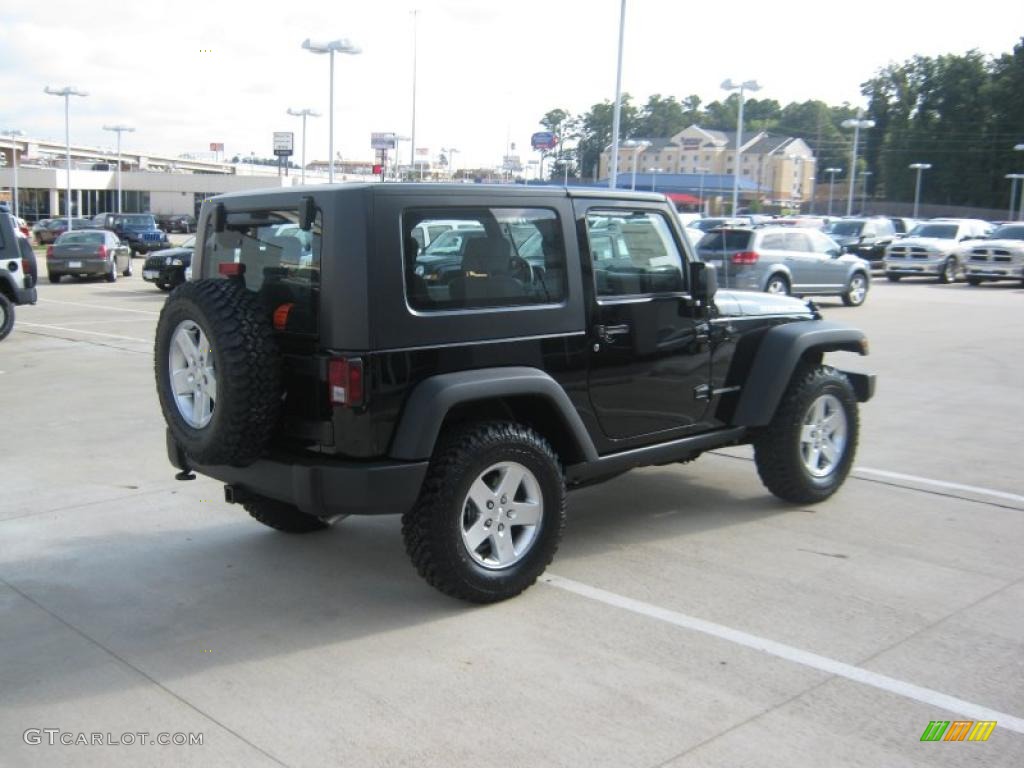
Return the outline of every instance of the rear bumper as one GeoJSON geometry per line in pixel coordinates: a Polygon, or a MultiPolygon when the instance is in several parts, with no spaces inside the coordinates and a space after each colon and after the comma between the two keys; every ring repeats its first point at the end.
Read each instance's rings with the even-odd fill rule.
{"type": "Polygon", "coordinates": [[[150,266],[147,264],[143,269],[142,276],[144,281],[156,283],[160,282],[170,284],[183,279],[184,270],[187,268],[183,266],[169,266],[165,265],[155,266],[150,266]]]}
{"type": "Polygon", "coordinates": [[[168,432],[166,437],[169,460],[178,469],[189,469],[218,480],[232,487],[234,500],[243,501],[247,495],[263,496],[295,505],[304,512],[320,517],[351,514],[372,515],[404,513],[412,507],[418,497],[428,466],[428,461],[408,462],[337,462],[309,457],[277,457],[259,460],[246,467],[192,465],[168,432]]]}

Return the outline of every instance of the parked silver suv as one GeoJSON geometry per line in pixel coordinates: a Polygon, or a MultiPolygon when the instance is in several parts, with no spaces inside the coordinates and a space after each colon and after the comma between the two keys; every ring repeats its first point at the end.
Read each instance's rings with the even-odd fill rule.
{"type": "Polygon", "coordinates": [[[893,283],[905,276],[934,277],[941,283],[952,283],[960,276],[963,266],[962,245],[964,241],[985,239],[992,230],[992,225],[985,221],[973,219],[934,219],[918,223],[905,238],[897,241],[888,247],[883,263],[886,276],[893,283]]]}
{"type": "Polygon", "coordinates": [[[975,286],[986,281],[1011,280],[1021,280],[1024,284],[1024,223],[1011,223],[998,227],[986,241],[971,245],[964,253],[965,273],[968,284],[975,286]]]}
{"type": "Polygon", "coordinates": [[[866,260],[847,253],[832,239],[815,228],[767,226],[758,228],[735,227],[715,229],[705,235],[696,246],[701,260],[716,267],[719,284],[728,288],[800,295],[838,295],[849,306],[859,306],[865,301],[870,285],[870,265],[866,260]]]}

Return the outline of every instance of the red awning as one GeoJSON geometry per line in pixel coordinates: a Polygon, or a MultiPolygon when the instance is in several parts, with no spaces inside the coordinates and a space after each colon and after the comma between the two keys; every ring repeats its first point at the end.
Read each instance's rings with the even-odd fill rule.
{"type": "Polygon", "coordinates": [[[698,204],[701,202],[700,198],[689,194],[681,193],[667,193],[667,197],[672,201],[676,203],[694,204],[698,204]]]}

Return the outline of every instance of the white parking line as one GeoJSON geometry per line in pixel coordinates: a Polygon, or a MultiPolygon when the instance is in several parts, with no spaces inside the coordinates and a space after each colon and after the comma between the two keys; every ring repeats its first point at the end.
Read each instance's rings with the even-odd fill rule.
{"type": "Polygon", "coordinates": [[[152,343],[152,339],[148,339],[90,331],[60,326],[19,321],[19,325],[37,328],[77,333],[97,336],[124,340],[128,340],[146,343],[152,343]]]}
{"type": "Polygon", "coordinates": [[[1024,718],[997,711],[936,691],[800,649],[704,620],[627,597],[552,574],[542,576],[542,581],[552,586],[586,598],[676,626],[721,639],[805,666],[977,720],[998,721],[998,727],[1024,735],[1024,718]]]}
{"type": "Polygon", "coordinates": [[[120,307],[116,307],[105,305],[100,305],[80,302],[64,301],[49,299],[39,299],[37,304],[52,304],[74,306],[90,308],[100,310],[114,311],[152,315],[159,315],[159,312],[120,307]]]}
{"type": "Polygon", "coordinates": [[[950,482],[866,467],[858,466],[852,471],[856,475],[863,475],[915,483],[941,488],[966,492],[1017,502],[1024,503],[1024,496],[982,487],[950,482]]]}

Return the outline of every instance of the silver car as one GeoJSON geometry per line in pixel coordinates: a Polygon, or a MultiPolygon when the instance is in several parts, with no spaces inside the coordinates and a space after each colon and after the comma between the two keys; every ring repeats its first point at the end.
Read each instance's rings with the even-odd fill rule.
{"type": "Polygon", "coordinates": [[[894,241],[887,249],[884,259],[885,276],[894,283],[907,276],[936,278],[940,283],[952,283],[960,276],[963,266],[964,241],[984,239],[992,231],[992,225],[982,220],[966,219],[932,219],[918,224],[902,239],[894,241]]]}
{"type": "Polygon", "coordinates": [[[852,254],[848,254],[833,240],[815,228],[768,226],[759,228],[720,228],[707,233],[696,246],[700,259],[716,267],[719,284],[727,288],[783,294],[840,296],[847,306],[858,306],[864,303],[870,286],[870,267],[867,261],[852,254]]]}
{"type": "Polygon", "coordinates": [[[1024,223],[1002,225],[994,231],[988,240],[972,245],[964,251],[964,269],[967,283],[974,286],[986,281],[1017,280],[1024,282],[1024,223]]]}

